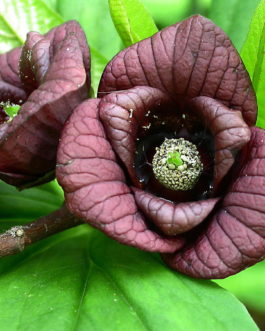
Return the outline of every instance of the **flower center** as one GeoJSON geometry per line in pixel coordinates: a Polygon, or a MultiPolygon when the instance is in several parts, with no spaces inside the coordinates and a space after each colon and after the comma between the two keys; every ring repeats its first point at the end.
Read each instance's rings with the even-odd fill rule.
{"type": "Polygon", "coordinates": [[[161,184],[170,189],[175,191],[179,190],[184,191],[192,189],[195,185],[203,169],[203,165],[200,158],[196,145],[182,138],[176,139],[168,139],[166,138],[162,144],[156,150],[152,163],[153,170],[155,177],[161,184]]]}

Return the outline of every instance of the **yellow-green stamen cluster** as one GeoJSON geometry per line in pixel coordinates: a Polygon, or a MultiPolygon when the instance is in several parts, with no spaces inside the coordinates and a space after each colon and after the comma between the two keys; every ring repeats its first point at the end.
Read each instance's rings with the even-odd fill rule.
{"type": "Polygon", "coordinates": [[[182,138],[176,139],[167,139],[167,137],[160,147],[157,147],[152,163],[154,175],[159,182],[166,187],[173,190],[180,190],[185,191],[193,188],[197,181],[203,169],[203,165],[200,159],[199,152],[194,144],[182,138]]]}

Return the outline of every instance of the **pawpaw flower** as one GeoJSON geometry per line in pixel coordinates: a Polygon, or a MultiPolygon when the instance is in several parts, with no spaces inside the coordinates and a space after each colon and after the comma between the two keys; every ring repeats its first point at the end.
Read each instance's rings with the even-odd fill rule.
{"type": "Polygon", "coordinates": [[[106,67],[101,80],[97,99],[88,100],[77,107],[64,128],[58,152],[57,177],[65,191],[66,203],[71,212],[121,242],[142,249],[161,252],[169,266],[188,275],[201,278],[221,278],[233,274],[262,259],[265,253],[264,183],[265,169],[265,135],[263,130],[254,127],[257,113],[256,100],[248,74],[236,50],[225,33],[208,19],[197,15],[162,30],[151,37],[126,48],[114,57],[106,67]]]}
{"type": "Polygon", "coordinates": [[[14,49],[7,53],[0,55],[0,178],[13,185],[19,186],[32,185],[35,181],[42,182],[50,180],[54,172],[56,161],[56,153],[61,131],[66,120],[75,107],[87,97],[90,84],[90,57],[86,38],[79,24],[73,20],[51,30],[45,36],[35,32],[28,33],[26,42],[23,47],[14,49]],[[8,110],[19,106],[19,112],[14,116],[8,110]]]}

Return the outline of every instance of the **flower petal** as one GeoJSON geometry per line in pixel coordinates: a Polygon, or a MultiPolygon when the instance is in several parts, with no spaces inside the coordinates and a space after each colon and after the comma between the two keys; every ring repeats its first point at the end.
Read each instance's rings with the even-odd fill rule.
{"type": "Polygon", "coordinates": [[[205,278],[223,278],[235,273],[263,259],[265,252],[265,196],[264,192],[265,178],[265,131],[258,128],[251,128],[252,135],[250,142],[243,150],[241,162],[243,166],[237,177],[232,184],[219,209],[212,218],[207,228],[202,233],[195,242],[190,244],[182,250],[174,255],[164,255],[166,261],[171,267],[194,277],[205,278]]]}
{"type": "MultiPolygon", "coordinates": [[[[11,122],[3,124],[0,133],[0,177],[9,183],[18,186],[38,178],[53,170],[55,166],[57,147],[61,130],[66,120],[74,108],[87,97],[89,86],[89,79],[87,75],[89,68],[89,53],[85,36],[77,22],[72,21],[55,28],[43,37],[36,33],[30,33],[21,57],[21,75],[26,91],[32,92],[26,101],[21,107],[19,113],[11,122]]],[[[43,180],[44,181],[50,180],[50,177],[43,180]]]]}
{"type": "Polygon", "coordinates": [[[218,198],[182,203],[175,203],[155,196],[142,190],[137,189],[133,189],[137,205],[147,218],[153,222],[157,227],[161,229],[164,234],[172,236],[189,231],[202,222],[211,212],[218,201],[218,198]]]}
{"type": "Polygon", "coordinates": [[[153,36],[129,47],[118,54],[107,66],[102,77],[99,89],[99,97],[111,91],[130,89],[135,86],[149,86],[159,89],[174,98],[179,107],[185,107],[186,101],[197,96],[206,96],[214,98],[229,107],[241,111],[244,119],[248,125],[254,125],[256,118],[256,101],[249,77],[241,60],[236,50],[224,32],[209,20],[201,16],[197,15],[164,29],[153,36]]]}
{"type": "Polygon", "coordinates": [[[18,72],[19,59],[21,54],[21,48],[16,48],[9,52],[0,55],[0,101],[6,102],[11,100],[15,103],[22,103],[26,98],[26,93],[23,88],[23,85],[20,79],[18,72]]]}
{"type": "Polygon", "coordinates": [[[235,111],[228,108],[219,102],[211,98],[205,97],[197,97],[192,99],[190,103],[191,107],[200,115],[205,124],[213,134],[215,143],[215,159],[214,182],[215,192],[219,183],[228,172],[233,164],[237,153],[250,139],[250,129],[244,121],[242,117],[242,113],[239,111],[235,111]]]}
{"type": "Polygon", "coordinates": [[[125,166],[135,186],[141,187],[141,185],[135,171],[134,164],[137,134],[139,126],[142,126],[147,118],[145,117],[148,113],[152,112],[152,108],[159,106],[170,101],[168,97],[164,93],[157,89],[149,87],[137,87],[124,91],[114,92],[104,97],[100,103],[100,118],[103,122],[105,131],[110,142],[113,148],[125,166]]]}
{"type": "Polygon", "coordinates": [[[134,197],[126,183],[123,173],[117,162],[115,155],[105,135],[103,127],[99,119],[99,106],[100,100],[96,99],[91,99],[78,106],[70,118],[63,131],[62,137],[58,152],[57,177],[65,192],[66,203],[69,209],[74,215],[83,219],[90,224],[98,228],[120,242],[150,251],[171,252],[180,248],[183,244],[182,239],[177,238],[167,239],[148,229],[143,217],[139,212],[134,200],[134,197]]]}

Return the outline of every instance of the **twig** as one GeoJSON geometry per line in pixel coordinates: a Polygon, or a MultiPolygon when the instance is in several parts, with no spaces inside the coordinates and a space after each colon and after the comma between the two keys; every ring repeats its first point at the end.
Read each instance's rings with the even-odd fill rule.
{"type": "Polygon", "coordinates": [[[46,216],[44,216],[32,222],[22,226],[17,226],[13,227],[0,235],[0,257],[11,255],[18,253],[22,251],[31,244],[54,234],[70,228],[74,227],[83,223],[82,221],[74,217],[67,209],[64,204],[60,209],[46,216]]]}

